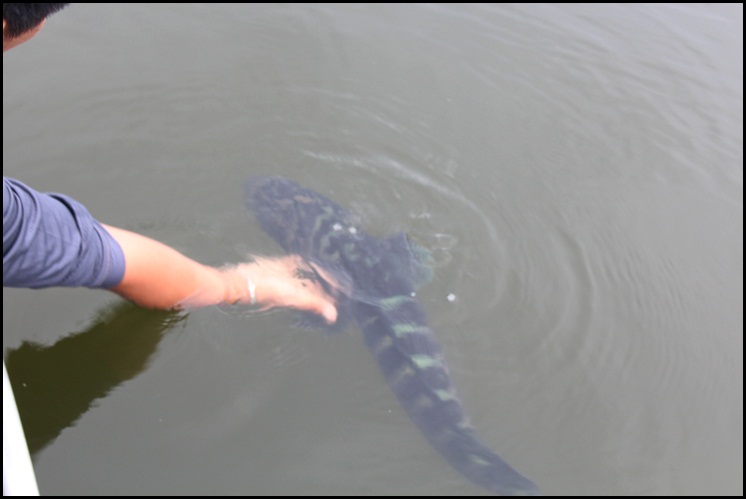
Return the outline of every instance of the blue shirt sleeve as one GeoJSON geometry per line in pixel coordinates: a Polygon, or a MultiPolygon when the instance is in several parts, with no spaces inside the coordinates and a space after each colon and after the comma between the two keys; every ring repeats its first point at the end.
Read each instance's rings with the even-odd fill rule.
{"type": "Polygon", "coordinates": [[[120,283],[124,275],[125,263],[124,255],[120,246],[83,205],[64,195],[38,192],[16,180],[3,177],[3,286],[34,288],[57,286],[82,286],[94,288],[110,288],[120,283]]]}

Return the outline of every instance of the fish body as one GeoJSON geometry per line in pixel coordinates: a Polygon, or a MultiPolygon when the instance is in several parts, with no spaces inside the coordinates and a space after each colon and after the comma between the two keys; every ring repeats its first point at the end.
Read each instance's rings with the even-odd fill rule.
{"type": "Polygon", "coordinates": [[[417,285],[427,278],[429,270],[423,261],[423,251],[401,234],[385,239],[372,238],[358,227],[356,219],[350,212],[323,196],[286,179],[273,177],[256,177],[245,181],[245,201],[264,229],[286,252],[298,254],[327,271],[340,280],[347,291],[340,297],[341,313],[354,319],[362,331],[365,344],[377,361],[388,384],[410,417],[433,447],[455,468],[472,481],[493,492],[502,495],[536,495],[539,491],[534,484],[515,470],[479,439],[456,394],[444,357],[433,330],[428,326],[425,312],[415,297],[417,285]]]}

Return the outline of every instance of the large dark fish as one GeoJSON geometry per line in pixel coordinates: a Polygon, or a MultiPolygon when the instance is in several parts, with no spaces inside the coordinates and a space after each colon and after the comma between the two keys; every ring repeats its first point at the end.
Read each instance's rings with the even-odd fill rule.
{"type": "Polygon", "coordinates": [[[414,297],[416,285],[422,281],[427,269],[422,262],[422,253],[401,234],[388,239],[373,238],[358,228],[351,213],[328,199],[287,179],[258,177],[245,181],[245,204],[255,215],[264,230],[288,252],[298,254],[333,275],[348,290],[340,300],[341,316],[348,314],[359,324],[366,344],[378,362],[386,380],[406,411],[430,443],[460,472],[474,482],[497,494],[506,495],[537,495],[539,490],[532,482],[517,472],[479,439],[456,395],[441,349],[420,305],[414,297]]]}

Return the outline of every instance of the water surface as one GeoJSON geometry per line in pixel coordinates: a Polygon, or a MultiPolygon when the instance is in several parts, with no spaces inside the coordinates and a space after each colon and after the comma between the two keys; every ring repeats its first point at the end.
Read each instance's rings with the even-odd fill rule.
{"type": "MultiPolygon", "coordinates": [[[[282,175],[312,188],[359,214],[367,232],[379,236],[404,230],[436,255],[435,278],[419,294],[445,352],[463,401],[486,442],[549,494],[743,494],[743,10],[741,5],[512,5],[74,5],[52,17],[37,38],[3,56],[3,172],[42,190],[62,191],[84,202],[100,220],[152,236],[205,263],[220,265],[256,253],[280,252],[242,207],[240,183],[248,175],[282,175]]],[[[243,310],[211,308],[176,317],[138,310],[99,290],[3,290],[4,347],[11,379],[26,392],[21,408],[32,429],[38,479],[42,494],[483,494],[433,452],[391,395],[355,329],[337,337],[296,329],[292,312],[252,315],[243,310]],[[39,375],[24,381],[12,358],[39,375]],[[92,368],[79,376],[69,366],[84,362],[92,368]],[[69,414],[50,423],[42,415],[69,414]]]]}

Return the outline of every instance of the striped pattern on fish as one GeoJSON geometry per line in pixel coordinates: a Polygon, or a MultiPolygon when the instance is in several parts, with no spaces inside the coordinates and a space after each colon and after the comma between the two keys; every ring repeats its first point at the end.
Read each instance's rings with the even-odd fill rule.
{"type": "Polygon", "coordinates": [[[279,243],[286,252],[298,254],[332,274],[347,291],[338,295],[340,314],[354,319],[362,330],[365,343],[377,361],[387,382],[410,417],[433,447],[466,477],[492,492],[503,495],[536,495],[539,490],[532,482],[517,472],[478,438],[457,396],[440,346],[432,329],[428,326],[425,313],[415,296],[416,286],[426,280],[429,270],[423,262],[423,253],[402,234],[386,239],[373,238],[358,228],[351,213],[323,196],[286,179],[273,177],[256,177],[245,181],[245,202],[265,231],[279,243]]]}

